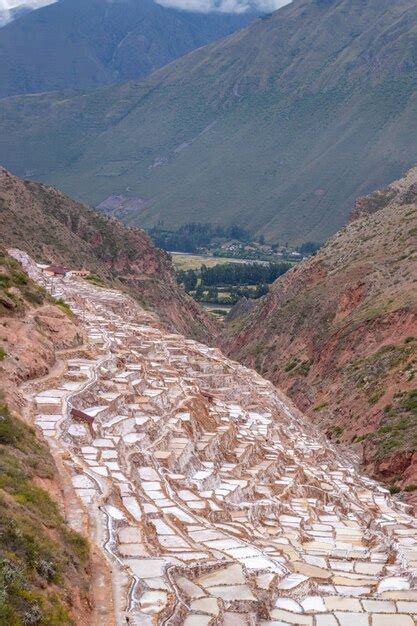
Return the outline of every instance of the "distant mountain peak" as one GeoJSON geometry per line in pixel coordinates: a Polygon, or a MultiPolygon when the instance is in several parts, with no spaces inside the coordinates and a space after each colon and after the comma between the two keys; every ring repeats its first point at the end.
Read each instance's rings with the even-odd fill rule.
{"type": "MultiPolygon", "coordinates": [[[[0,98],[25,93],[42,92],[71,88],[80,89],[97,87],[142,77],[196,48],[206,45],[245,26],[256,17],[253,13],[242,15],[220,12],[203,13],[166,8],[152,0],[61,0],[12,22],[0,29],[0,98]]],[[[13,10],[25,11],[30,10],[30,3],[13,10]]],[[[44,5],[48,0],[40,0],[44,5]]]]}

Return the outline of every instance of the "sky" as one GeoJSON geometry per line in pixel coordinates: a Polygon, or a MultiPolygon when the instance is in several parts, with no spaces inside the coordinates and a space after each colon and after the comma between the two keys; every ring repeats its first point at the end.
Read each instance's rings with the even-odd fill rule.
{"type": "MultiPolygon", "coordinates": [[[[160,5],[187,10],[194,11],[208,12],[214,10],[225,12],[234,12],[241,13],[250,8],[267,12],[275,10],[288,3],[292,0],[156,0],[160,5]]],[[[10,18],[9,10],[24,5],[36,8],[53,3],[56,0],[0,0],[0,13],[2,14],[4,23],[10,18]]]]}
{"type": "Polygon", "coordinates": [[[11,9],[24,5],[34,8],[38,8],[52,3],[55,0],[0,0],[0,26],[2,26],[12,19],[11,9]]]}
{"type": "Polygon", "coordinates": [[[0,10],[6,10],[11,9],[17,7],[21,5],[27,5],[36,8],[49,4],[53,3],[53,0],[0,0],[0,10]]]}

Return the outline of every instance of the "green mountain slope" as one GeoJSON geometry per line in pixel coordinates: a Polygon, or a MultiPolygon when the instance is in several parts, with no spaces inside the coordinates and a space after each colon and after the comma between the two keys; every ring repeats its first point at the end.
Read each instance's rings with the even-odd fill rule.
{"type": "Polygon", "coordinates": [[[51,182],[81,199],[95,205],[114,193],[147,198],[147,208],[129,217],[130,222],[148,226],[162,219],[168,225],[192,220],[239,224],[279,241],[322,240],[343,225],[354,198],[389,182],[417,160],[417,135],[413,130],[416,117],[417,9],[414,0],[299,0],[221,41],[191,53],[156,72],[144,80],[83,93],[60,93],[4,99],[0,104],[0,157],[11,170],[51,182]]]}
{"type": "Polygon", "coordinates": [[[127,0],[112,2],[105,0],[61,0],[59,2],[30,13],[0,29],[0,97],[24,93],[47,91],[69,88],[83,88],[99,86],[141,77],[194,49],[227,35],[251,21],[254,16],[215,13],[209,14],[186,12],[163,7],[151,0],[127,0]]]}

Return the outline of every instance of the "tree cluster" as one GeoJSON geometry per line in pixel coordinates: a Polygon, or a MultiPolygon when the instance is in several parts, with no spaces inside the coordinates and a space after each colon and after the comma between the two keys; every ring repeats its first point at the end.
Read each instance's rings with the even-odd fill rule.
{"type": "Polygon", "coordinates": [[[298,246],[297,251],[301,254],[306,256],[311,255],[318,251],[321,248],[322,244],[312,241],[308,241],[298,246]]]}
{"type": "Polygon", "coordinates": [[[208,286],[225,286],[248,285],[256,285],[264,283],[269,284],[273,282],[291,267],[290,263],[280,262],[271,262],[267,264],[259,263],[235,263],[219,264],[213,267],[202,266],[199,272],[202,284],[208,286]]]}
{"type": "Polygon", "coordinates": [[[157,247],[161,248],[168,251],[196,252],[199,248],[210,245],[214,240],[223,239],[234,239],[240,241],[245,242],[250,240],[250,235],[247,230],[235,224],[228,226],[224,226],[208,223],[191,222],[184,224],[175,230],[171,230],[165,229],[161,226],[155,227],[149,230],[149,234],[157,247]]]}
{"type": "Polygon", "coordinates": [[[239,264],[235,263],[221,264],[211,267],[202,266],[199,270],[182,270],[177,273],[177,279],[179,283],[184,285],[185,291],[193,293],[195,299],[212,303],[227,303],[232,304],[238,301],[241,297],[258,298],[268,293],[268,284],[273,282],[290,268],[291,264],[283,262],[271,262],[267,264],[255,263],[239,264]],[[219,297],[219,290],[227,290],[228,294],[227,299],[219,297]]]}

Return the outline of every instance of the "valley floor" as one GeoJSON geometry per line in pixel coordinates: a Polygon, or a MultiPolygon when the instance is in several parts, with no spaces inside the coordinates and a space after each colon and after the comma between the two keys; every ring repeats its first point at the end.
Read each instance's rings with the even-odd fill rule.
{"type": "MultiPolygon", "coordinates": [[[[392,499],[385,488],[358,473],[349,460],[318,433],[274,386],[252,371],[226,358],[217,350],[163,331],[154,317],[124,295],[71,278],[53,281],[53,295],[65,299],[84,324],[88,338],[87,352],[67,356],[65,370],[53,384],[28,389],[34,408],[34,420],[53,449],[59,450],[90,523],[90,540],[111,564],[114,613],[116,624],[184,624],[188,626],[223,624],[227,626],[301,624],[307,626],[414,626],[417,618],[417,521],[408,515],[405,505],[392,499]],[[75,407],[83,416],[79,422],[70,415],[75,407]]],[[[34,263],[23,253],[12,251],[33,278],[43,280],[34,263]]]]}

